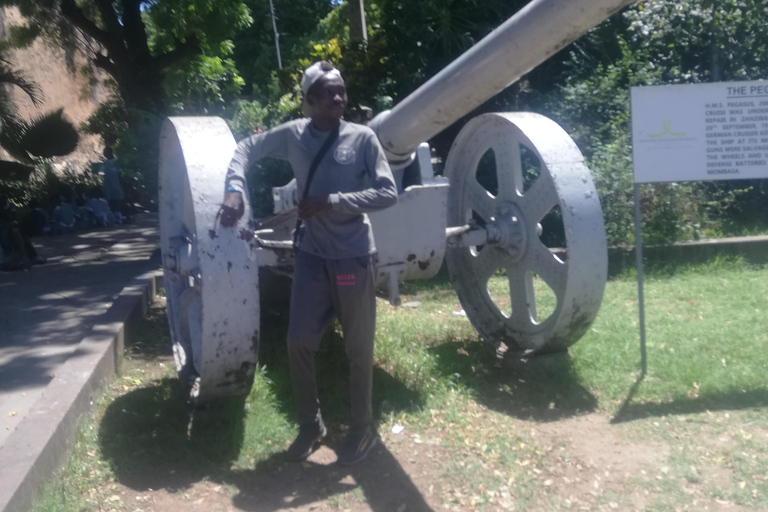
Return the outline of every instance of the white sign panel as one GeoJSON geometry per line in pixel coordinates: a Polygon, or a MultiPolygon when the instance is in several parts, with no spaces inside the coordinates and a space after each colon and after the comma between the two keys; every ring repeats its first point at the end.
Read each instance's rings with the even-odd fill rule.
{"type": "Polygon", "coordinates": [[[753,81],[749,82],[736,82],[645,87],[631,88],[632,122],[634,165],[634,182],[638,183],[768,178],[768,81],[753,81]]]}

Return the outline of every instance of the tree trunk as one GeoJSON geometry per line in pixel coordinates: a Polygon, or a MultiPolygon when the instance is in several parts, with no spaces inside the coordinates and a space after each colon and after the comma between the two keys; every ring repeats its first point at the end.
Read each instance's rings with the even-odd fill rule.
{"type": "Polygon", "coordinates": [[[103,50],[93,57],[94,64],[114,78],[126,107],[144,110],[160,115],[165,114],[166,110],[162,71],[182,60],[200,54],[202,50],[199,41],[195,38],[188,38],[186,42],[177,42],[175,49],[162,55],[151,55],[149,48],[146,31],[140,8],[141,0],[120,0],[122,8],[120,17],[112,0],[94,0],[101,19],[101,27],[77,4],[76,0],[60,0],[61,14],[84,34],[99,44],[103,50]]]}

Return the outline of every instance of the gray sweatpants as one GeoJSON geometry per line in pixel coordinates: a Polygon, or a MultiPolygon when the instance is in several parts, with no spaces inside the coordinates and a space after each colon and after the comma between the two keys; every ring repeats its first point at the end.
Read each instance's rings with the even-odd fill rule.
{"type": "Polygon", "coordinates": [[[350,429],[358,431],[364,429],[372,424],[371,395],[376,307],[375,290],[375,271],[372,257],[366,257],[334,260],[322,258],[300,250],[296,253],[290,308],[288,339],[288,349],[293,393],[300,425],[307,425],[317,422],[320,415],[316,384],[315,356],[324,333],[335,313],[342,327],[346,353],[350,368],[350,392],[351,414],[350,429]]]}

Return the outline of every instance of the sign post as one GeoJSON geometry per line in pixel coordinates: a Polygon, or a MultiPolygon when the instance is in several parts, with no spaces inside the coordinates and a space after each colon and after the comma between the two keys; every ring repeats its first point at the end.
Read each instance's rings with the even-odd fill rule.
{"type": "Polygon", "coordinates": [[[631,95],[635,224],[642,376],[647,372],[641,224],[640,186],[644,183],[768,178],[768,82],[762,81],[737,82],[641,87],[632,87],[631,95]]]}

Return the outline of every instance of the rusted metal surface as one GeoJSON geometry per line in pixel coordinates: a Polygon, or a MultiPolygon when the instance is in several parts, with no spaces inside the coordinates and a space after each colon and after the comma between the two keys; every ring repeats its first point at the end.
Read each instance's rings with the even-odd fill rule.
{"type": "Polygon", "coordinates": [[[390,111],[380,114],[372,121],[371,126],[377,133],[391,163],[396,164],[409,159],[420,142],[427,141],[478,106],[508,87],[530,71],[596,25],[623,7],[630,4],[632,0],[532,0],[516,14],[411,94],[390,111]]]}
{"type": "Polygon", "coordinates": [[[250,208],[247,197],[245,214],[236,228],[222,229],[217,222],[217,213],[223,196],[226,171],[235,148],[235,142],[225,122],[219,118],[187,118],[166,119],[162,129],[159,180],[161,242],[170,328],[174,354],[180,378],[194,400],[203,401],[225,396],[242,395],[249,393],[257,360],[259,335],[259,305],[257,247],[241,237],[241,230],[249,228],[250,208]]]}
{"type": "MultiPolygon", "coordinates": [[[[492,341],[503,341],[514,350],[551,351],[567,347],[583,335],[597,314],[607,278],[607,247],[601,206],[590,174],[576,145],[563,129],[546,117],[529,113],[485,114],[471,121],[457,137],[446,164],[446,173],[451,183],[449,225],[462,227],[479,217],[487,233],[485,239],[475,237],[474,245],[450,248],[446,256],[453,283],[468,317],[480,334],[492,341]],[[540,239],[540,221],[557,206],[561,212],[566,244],[565,253],[547,248],[540,239]],[[537,315],[532,272],[544,280],[557,298],[556,309],[546,320],[537,315]],[[489,149],[495,156],[497,189],[491,193],[477,179],[478,164],[489,149]],[[521,147],[527,148],[540,162],[540,174],[527,190],[524,186],[521,147]],[[492,297],[488,289],[488,282],[500,269],[506,274],[511,295],[507,298],[492,297]],[[511,312],[502,305],[511,304],[511,312]]],[[[469,236],[473,231],[457,232],[455,236],[469,236]]]]}

